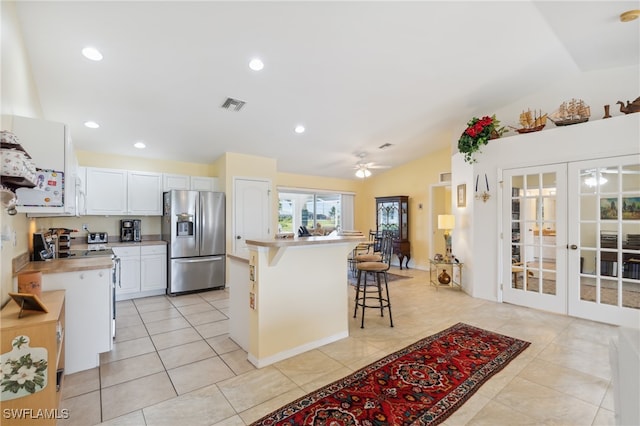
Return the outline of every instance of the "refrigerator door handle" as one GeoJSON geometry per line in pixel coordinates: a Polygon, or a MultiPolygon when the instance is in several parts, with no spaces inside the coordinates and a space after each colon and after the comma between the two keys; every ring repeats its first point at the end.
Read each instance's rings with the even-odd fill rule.
{"type": "Polygon", "coordinates": [[[194,231],[195,244],[197,248],[198,254],[200,253],[201,241],[202,237],[200,229],[201,225],[201,203],[199,197],[196,197],[194,203],[195,203],[194,214],[194,231]]]}
{"type": "Polygon", "coordinates": [[[172,259],[177,263],[193,263],[208,262],[218,260],[222,260],[223,258],[222,256],[218,256],[216,257],[211,257],[192,259],[172,259]]]}
{"type": "Polygon", "coordinates": [[[203,236],[202,236],[204,224],[203,215],[203,202],[202,195],[198,193],[198,215],[199,221],[200,223],[198,228],[199,232],[199,243],[198,245],[199,253],[202,254],[203,248],[203,236]]]}

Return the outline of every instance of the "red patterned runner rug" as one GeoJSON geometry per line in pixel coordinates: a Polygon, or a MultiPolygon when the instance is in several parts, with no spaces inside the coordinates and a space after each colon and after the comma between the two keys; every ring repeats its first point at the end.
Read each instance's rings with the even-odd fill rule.
{"type": "Polygon", "coordinates": [[[482,384],[499,371],[531,344],[528,342],[478,328],[463,323],[459,323],[451,327],[417,342],[289,404],[253,423],[252,425],[329,425],[333,426],[350,425],[435,425],[441,423],[475,393],[482,384]]]}

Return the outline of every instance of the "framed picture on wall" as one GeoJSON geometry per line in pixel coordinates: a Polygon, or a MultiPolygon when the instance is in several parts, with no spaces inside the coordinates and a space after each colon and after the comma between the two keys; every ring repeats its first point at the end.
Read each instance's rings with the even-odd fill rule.
{"type": "Polygon", "coordinates": [[[466,184],[461,184],[457,186],[457,207],[466,207],[466,184]]]}

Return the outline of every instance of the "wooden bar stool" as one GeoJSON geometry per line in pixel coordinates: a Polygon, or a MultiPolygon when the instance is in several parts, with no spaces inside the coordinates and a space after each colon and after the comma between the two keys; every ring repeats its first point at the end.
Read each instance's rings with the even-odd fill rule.
{"type": "Polygon", "coordinates": [[[389,312],[390,326],[393,327],[393,323],[388,285],[387,271],[389,270],[393,244],[391,233],[384,233],[381,244],[381,261],[359,262],[355,264],[358,271],[358,276],[356,290],[354,313],[354,319],[357,315],[358,307],[362,308],[361,328],[364,328],[364,324],[365,308],[371,308],[380,309],[381,316],[384,316],[384,309],[387,308],[389,312]],[[373,283],[367,283],[367,277],[370,273],[375,275],[375,279],[373,283]],[[383,280],[385,289],[385,296],[383,296],[382,289],[383,280]],[[364,280],[361,279],[364,271],[364,280]]]}

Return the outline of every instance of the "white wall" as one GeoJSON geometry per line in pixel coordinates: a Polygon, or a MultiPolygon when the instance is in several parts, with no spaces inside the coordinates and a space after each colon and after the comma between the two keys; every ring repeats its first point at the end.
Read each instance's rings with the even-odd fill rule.
{"type": "MultiPolygon", "coordinates": [[[[1,11],[1,48],[1,89],[2,99],[0,103],[2,118],[12,114],[38,118],[42,118],[42,112],[35,84],[32,75],[27,53],[24,48],[22,34],[15,10],[15,2],[1,1],[0,5],[1,11]]],[[[12,276],[12,260],[28,250],[28,222],[25,214],[8,215],[5,208],[0,211],[0,228],[3,238],[1,252],[1,262],[0,275],[1,279],[0,296],[0,304],[5,304],[9,299],[8,292],[15,291],[14,280],[12,276]]],[[[1,128],[8,129],[10,124],[3,121],[1,128]]]]}
{"type": "Polygon", "coordinates": [[[453,187],[466,182],[469,195],[466,208],[452,208],[456,218],[456,228],[453,234],[453,251],[465,264],[462,288],[472,296],[492,300],[498,300],[499,273],[502,264],[498,256],[501,230],[499,196],[499,170],[584,160],[633,154],[640,155],[640,113],[603,120],[598,120],[571,126],[552,128],[535,133],[506,137],[491,141],[477,158],[478,162],[472,165],[465,163],[461,154],[457,153],[452,157],[453,187]],[[491,197],[486,203],[473,198],[475,176],[479,174],[483,178],[486,172],[489,181],[491,197]]]}

